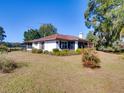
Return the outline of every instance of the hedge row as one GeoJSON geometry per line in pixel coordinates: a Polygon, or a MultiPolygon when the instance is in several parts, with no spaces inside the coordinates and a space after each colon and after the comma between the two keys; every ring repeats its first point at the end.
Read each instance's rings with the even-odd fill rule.
{"type": "Polygon", "coordinates": [[[44,51],[40,49],[32,49],[32,53],[41,54],[46,54],[58,56],[65,56],[78,55],[82,53],[82,49],[77,49],[76,51],[74,50],[67,50],[67,49],[59,51],[61,50],[57,49],[53,49],[53,50],[54,51],[50,52],[46,50],[44,51]]]}

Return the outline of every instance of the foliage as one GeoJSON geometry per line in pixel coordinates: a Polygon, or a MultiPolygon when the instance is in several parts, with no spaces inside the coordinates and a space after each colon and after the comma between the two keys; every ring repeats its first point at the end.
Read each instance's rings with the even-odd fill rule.
{"type": "Polygon", "coordinates": [[[57,29],[51,24],[44,24],[38,29],[40,30],[34,29],[29,29],[29,30],[24,32],[24,41],[27,41],[36,39],[40,38],[54,34],[58,33],[57,32],[57,29]]]}
{"type": "Polygon", "coordinates": [[[78,55],[82,53],[76,52],[75,50],[71,50],[68,52],[68,56],[74,55],[78,55]]]}
{"type": "Polygon", "coordinates": [[[90,31],[89,32],[87,35],[86,39],[94,44],[95,47],[98,43],[98,39],[99,40],[97,36],[92,33],[94,32],[90,31]]]}
{"type": "Polygon", "coordinates": [[[76,51],[77,54],[82,54],[82,49],[78,48],[76,51]]]}
{"type": "Polygon", "coordinates": [[[40,38],[40,34],[39,34],[37,29],[29,29],[29,30],[24,32],[24,41],[27,41],[40,38]]]}
{"type": "Polygon", "coordinates": [[[1,57],[0,60],[0,71],[4,73],[9,73],[18,67],[16,63],[12,60],[4,58],[1,57]]]}
{"type": "Polygon", "coordinates": [[[98,43],[99,45],[110,46],[112,45],[112,43],[120,38],[120,32],[124,26],[123,27],[124,23],[124,13],[123,13],[124,11],[123,0],[89,0],[88,5],[88,7],[84,15],[86,20],[86,22],[85,22],[87,27],[89,28],[93,28],[94,30],[95,36],[96,34],[99,38],[99,42],[98,43]]]}
{"type": "Polygon", "coordinates": [[[11,48],[7,49],[11,52],[12,51],[22,51],[24,49],[20,47],[13,47],[15,48],[11,48]]]}
{"type": "Polygon", "coordinates": [[[54,49],[53,50],[54,53],[59,52],[59,49],[56,48],[54,49]]]}
{"type": "Polygon", "coordinates": [[[53,26],[55,25],[49,24],[44,24],[40,27],[39,31],[40,37],[43,37],[48,36],[54,34],[58,33],[57,32],[57,29],[53,26]]]}
{"type": "Polygon", "coordinates": [[[47,50],[46,50],[42,53],[47,54],[51,53],[47,50]]]}
{"type": "Polygon", "coordinates": [[[121,41],[118,40],[113,43],[113,48],[115,52],[121,52],[121,41]]]}
{"type": "Polygon", "coordinates": [[[67,49],[63,50],[54,52],[52,52],[52,55],[59,56],[68,56],[75,55],[79,55],[79,53],[73,50],[68,50],[67,49]]]}
{"type": "Polygon", "coordinates": [[[8,48],[6,46],[2,45],[0,45],[0,51],[1,53],[9,51],[8,50],[8,48]]]}
{"type": "Polygon", "coordinates": [[[37,49],[33,48],[32,51],[32,53],[40,54],[44,52],[43,51],[42,49],[37,49]]]}
{"type": "Polygon", "coordinates": [[[5,32],[3,28],[4,27],[0,27],[0,42],[2,42],[5,38],[6,37],[5,32]]]}
{"type": "Polygon", "coordinates": [[[93,68],[100,67],[99,62],[100,64],[100,60],[96,54],[97,53],[90,49],[85,49],[83,50],[82,59],[83,65],[86,67],[93,68]]]}
{"type": "Polygon", "coordinates": [[[124,48],[123,50],[123,43],[119,40],[115,41],[112,45],[113,46],[103,47],[105,46],[101,46],[96,50],[107,52],[113,52],[114,53],[119,52],[123,52],[124,48]]]}
{"type": "Polygon", "coordinates": [[[60,51],[58,52],[54,52],[51,54],[58,56],[68,56],[68,52],[64,51],[60,51]]]}
{"type": "Polygon", "coordinates": [[[107,52],[115,52],[114,48],[110,47],[107,47],[102,49],[104,50],[102,51],[107,52]]]}

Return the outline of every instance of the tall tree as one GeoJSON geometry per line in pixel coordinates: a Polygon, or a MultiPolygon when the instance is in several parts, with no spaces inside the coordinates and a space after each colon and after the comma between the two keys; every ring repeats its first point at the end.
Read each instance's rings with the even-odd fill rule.
{"type": "Polygon", "coordinates": [[[89,28],[93,28],[94,29],[94,33],[99,36],[101,42],[104,38],[105,41],[106,39],[106,41],[105,45],[107,46],[111,46],[113,42],[119,39],[120,38],[120,34],[121,30],[124,26],[124,6],[123,4],[124,0],[89,0],[88,7],[84,15],[85,16],[86,22],[85,22],[87,27],[89,28]]]}
{"type": "Polygon", "coordinates": [[[29,29],[29,30],[24,32],[24,41],[27,41],[40,38],[40,34],[39,34],[37,29],[29,29]]]}
{"type": "Polygon", "coordinates": [[[44,24],[40,27],[39,32],[40,36],[43,37],[48,36],[54,34],[58,33],[57,32],[57,29],[53,26],[55,25],[49,24],[44,24]]]}
{"type": "Polygon", "coordinates": [[[5,32],[3,28],[4,27],[0,27],[0,42],[2,42],[5,38],[6,37],[5,32]]]}
{"type": "Polygon", "coordinates": [[[94,44],[94,46],[96,46],[99,39],[98,37],[93,34],[93,31],[89,31],[89,33],[87,35],[86,39],[94,44]]]}

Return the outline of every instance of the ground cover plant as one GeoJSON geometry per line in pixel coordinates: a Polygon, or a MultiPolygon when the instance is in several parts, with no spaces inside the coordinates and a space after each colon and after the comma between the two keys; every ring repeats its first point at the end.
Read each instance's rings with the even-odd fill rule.
{"type": "Polygon", "coordinates": [[[36,53],[39,54],[43,53],[43,50],[41,49],[32,49],[32,53],[36,53]]]}

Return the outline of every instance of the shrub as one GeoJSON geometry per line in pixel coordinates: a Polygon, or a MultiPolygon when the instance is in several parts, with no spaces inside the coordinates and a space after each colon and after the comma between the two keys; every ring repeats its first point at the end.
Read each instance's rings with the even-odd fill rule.
{"type": "Polygon", "coordinates": [[[82,49],[77,49],[76,52],[77,54],[81,54],[82,53],[82,49]]]}
{"type": "Polygon", "coordinates": [[[70,50],[68,53],[69,56],[74,55],[79,55],[79,53],[78,53],[74,50],[70,50]]]}
{"type": "Polygon", "coordinates": [[[100,67],[99,62],[100,64],[100,59],[99,59],[94,51],[90,49],[83,49],[82,60],[84,68],[85,67],[93,68],[100,67]]]}
{"type": "Polygon", "coordinates": [[[67,49],[65,49],[61,51],[65,52],[69,52],[69,50],[67,49]]]}
{"type": "Polygon", "coordinates": [[[33,53],[37,53],[37,49],[34,49],[33,47],[32,52],[33,53]]]}
{"type": "Polygon", "coordinates": [[[1,72],[5,73],[9,73],[18,67],[16,63],[12,60],[4,58],[0,58],[0,68],[1,72]]]}
{"type": "Polygon", "coordinates": [[[14,48],[9,48],[9,51],[22,51],[23,49],[19,47],[12,47],[14,48]]]}
{"type": "Polygon", "coordinates": [[[46,50],[42,53],[46,54],[50,54],[50,52],[46,50]]]}
{"type": "Polygon", "coordinates": [[[108,48],[104,48],[103,51],[106,52],[114,52],[115,50],[111,47],[106,47],[108,48]]]}
{"type": "Polygon", "coordinates": [[[103,51],[104,50],[104,46],[101,46],[96,49],[99,51],[103,51]]]}
{"type": "Polygon", "coordinates": [[[61,50],[63,51],[53,52],[52,51],[52,55],[61,56],[69,56],[73,55],[77,55],[80,54],[73,50],[61,50]]]}
{"type": "Polygon", "coordinates": [[[32,53],[37,53],[38,54],[43,53],[43,50],[41,49],[32,49],[32,53]]]}
{"type": "Polygon", "coordinates": [[[1,53],[9,51],[8,50],[8,48],[6,46],[2,45],[0,45],[0,51],[1,53]]]}
{"type": "Polygon", "coordinates": [[[69,51],[67,50],[63,50],[60,52],[60,56],[68,56],[69,55],[69,51]]]}
{"type": "Polygon", "coordinates": [[[43,53],[43,50],[42,49],[38,49],[37,52],[38,54],[43,53]]]}
{"type": "Polygon", "coordinates": [[[54,53],[59,52],[59,49],[56,48],[54,49],[53,50],[54,53]]]}

